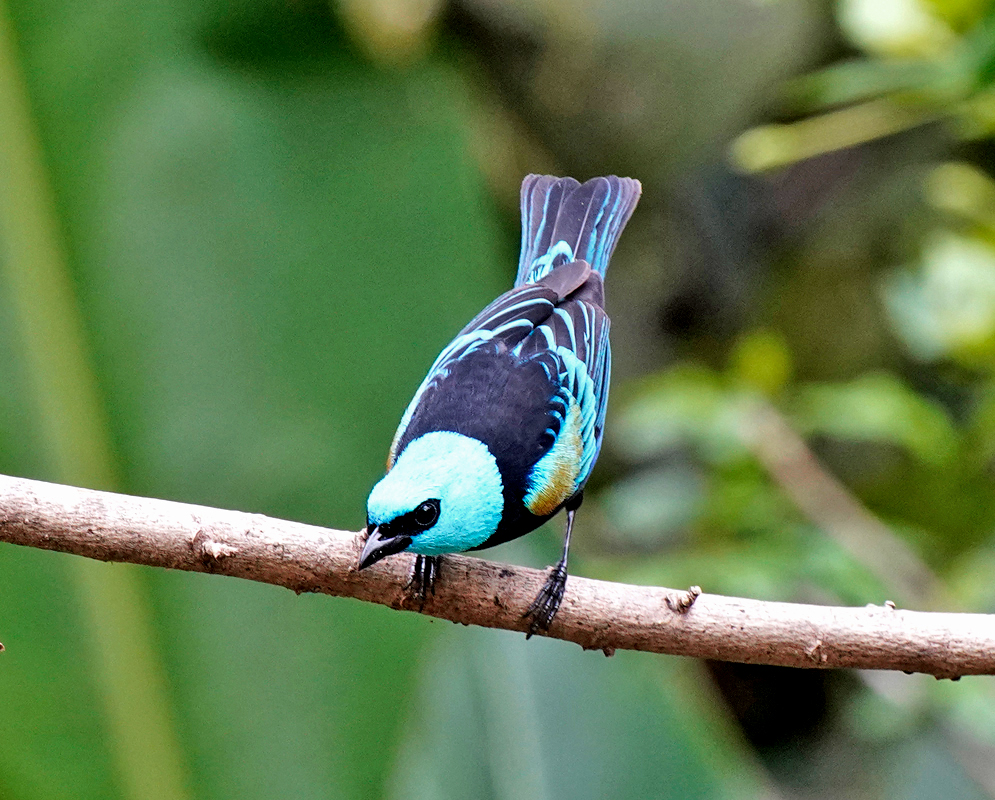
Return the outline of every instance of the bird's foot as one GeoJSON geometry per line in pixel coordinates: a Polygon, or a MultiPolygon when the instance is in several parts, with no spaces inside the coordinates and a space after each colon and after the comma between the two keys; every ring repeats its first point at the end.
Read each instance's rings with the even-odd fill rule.
{"type": "Polygon", "coordinates": [[[565,562],[561,561],[553,569],[543,587],[524,614],[523,618],[532,617],[526,639],[530,638],[534,634],[547,631],[563,600],[568,575],[565,562]]]}
{"type": "Polygon", "coordinates": [[[441,557],[417,555],[416,556],[411,576],[404,589],[409,591],[410,598],[418,605],[419,611],[423,610],[428,594],[435,595],[435,582],[440,571],[441,557]]]}

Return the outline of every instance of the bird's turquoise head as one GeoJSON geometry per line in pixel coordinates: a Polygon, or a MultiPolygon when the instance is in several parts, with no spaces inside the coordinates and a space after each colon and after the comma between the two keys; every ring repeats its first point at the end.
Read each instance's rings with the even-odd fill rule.
{"type": "Polygon", "coordinates": [[[390,555],[405,551],[428,556],[465,551],[483,543],[496,531],[503,512],[503,484],[496,460],[486,445],[478,440],[453,432],[439,431],[425,434],[413,441],[403,450],[390,470],[371,492],[367,505],[368,537],[360,558],[359,568],[363,569],[390,555]]]}

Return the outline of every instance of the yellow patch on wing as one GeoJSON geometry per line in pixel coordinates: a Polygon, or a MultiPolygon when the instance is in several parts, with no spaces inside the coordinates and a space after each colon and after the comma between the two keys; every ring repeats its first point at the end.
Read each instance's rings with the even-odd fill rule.
{"type": "Polygon", "coordinates": [[[583,452],[583,441],[581,435],[581,413],[578,404],[572,404],[568,412],[566,420],[551,450],[535,465],[530,473],[529,480],[532,487],[524,499],[526,507],[537,516],[549,516],[573,494],[583,452]]]}

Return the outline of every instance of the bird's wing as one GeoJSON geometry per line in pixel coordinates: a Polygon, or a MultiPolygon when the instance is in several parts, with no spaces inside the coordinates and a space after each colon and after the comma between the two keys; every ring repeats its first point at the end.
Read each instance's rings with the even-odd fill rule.
{"type": "Polygon", "coordinates": [[[609,318],[600,305],[584,297],[601,297],[600,276],[592,272],[582,288],[569,298],[557,304],[552,314],[515,348],[520,356],[540,363],[553,383],[559,387],[550,409],[552,445],[530,471],[525,503],[532,513],[541,517],[552,513],[583,488],[600,451],[608,393],[610,372],[609,318]]]}
{"type": "Polygon", "coordinates": [[[438,356],[406,409],[392,442],[387,463],[388,470],[392,467],[405,432],[426,391],[447,377],[454,363],[484,347],[512,350],[531,334],[539,323],[549,318],[553,312],[558,298],[556,290],[541,284],[531,284],[513,289],[497,298],[473,319],[438,356]]]}

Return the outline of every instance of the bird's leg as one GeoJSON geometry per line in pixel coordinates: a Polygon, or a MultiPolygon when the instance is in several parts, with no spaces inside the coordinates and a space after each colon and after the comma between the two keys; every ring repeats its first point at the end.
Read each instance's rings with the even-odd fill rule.
{"type": "Polygon", "coordinates": [[[404,588],[409,591],[413,600],[418,603],[419,611],[423,609],[428,594],[435,594],[435,582],[441,566],[441,556],[430,556],[416,555],[414,565],[410,579],[404,588]]]}
{"type": "Polygon", "coordinates": [[[524,614],[523,618],[532,617],[526,639],[531,638],[535,633],[547,631],[560,606],[565,593],[567,577],[567,561],[571,534],[575,513],[581,502],[582,496],[568,504],[566,511],[566,530],[562,557],[552,570],[543,587],[524,614]]]}

